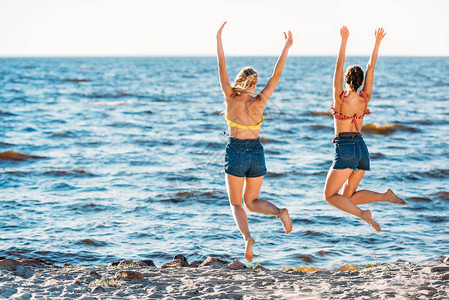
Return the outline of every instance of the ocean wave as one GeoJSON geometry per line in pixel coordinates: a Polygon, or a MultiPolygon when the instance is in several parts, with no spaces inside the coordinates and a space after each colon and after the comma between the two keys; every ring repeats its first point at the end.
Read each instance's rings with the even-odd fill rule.
{"type": "Polygon", "coordinates": [[[437,197],[442,200],[444,200],[449,201],[449,192],[447,191],[440,191],[442,192],[438,192],[434,194],[437,197]]]}
{"type": "Polygon", "coordinates": [[[325,116],[332,117],[332,113],[329,111],[313,111],[309,112],[305,115],[320,116],[325,116]]]}
{"type": "Polygon", "coordinates": [[[104,101],[100,102],[94,102],[93,105],[104,106],[112,106],[123,105],[127,102],[123,101],[113,101],[107,102],[104,101]]]}
{"type": "Polygon", "coordinates": [[[362,126],[362,130],[365,132],[372,134],[387,135],[389,135],[397,131],[412,132],[419,132],[419,130],[413,127],[408,126],[389,123],[377,124],[379,123],[373,123],[371,124],[366,124],[362,126]]]}
{"type": "Polygon", "coordinates": [[[378,152],[373,152],[375,153],[370,153],[369,155],[370,159],[377,159],[384,158],[387,156],[382,153],[378,152]]]}
{"type": "Polygon", "coordinates": [[[89,82],[92,80],[77,78],[67,78],[65,79],[61,79],[61,81],[66,82],[89,82]]]}
{"type": "Polygon", "coordinates": [[[309,126],[313,129],[316,130],[332,130],[332,127],[324,125],[318,124],[316,125],[309,126]]]}
{"type": "Polygon", "coordinates": [[[263,138],[265,137],[260,137],[260,142],[264,144],[271,143],[279,143],[279,141],[275,139],[263,138]]]}
{"type": "Polygon", "coordinates": [[[15,114],[8,112],[0,110],[0,115],[7,116],[14,116],[15,114]]]}
{"type": "Polygon", "coordinates": [[[85,245],[99,247],[107,245],[107,243],[103,241],[99,241],[94,239],[84,239],[75,243],[75,244],[80,245],[85,245]]]}
{"type": "Polygon", "coordinates": [[[54,137],[72,137],[76,136],[73,132],[69,131],[65,131],[67,132],[62,132],[54,133],[50,136],[54,137]]]}
{"type": "Polygon", "coordinates": [[[89,94],[82,94],[83,97],[92,98],[112,98],[131,97],[137,97],[137,95],[128,93],[120,92],[116,92],[118,93],[110,94],[101,94],[97,93],[89,94]]]}
{"type": "Polygon", "coordinates": [[[429,203],[427,202],[431,202],[433,201],[429,198],[425,197],[409,197],[408,196],[407,201],[414,202],[424,202],[429,203]]]}
{"type": "Polygon", "coordinates": [[[306,231],[304,231],[303,235],[308,236],[315,236],[313,237],[322,236],[326,235],[320,232],[308,230],[306,231]]]}
{"type": "Polygon", "coordinates": [[[151,202],[157,201],[158,197],[163,197],[158,201],[163,202],[167,202],[176,204],[181,203],[190,202],[209,203],[211,199],[221,199],[223,200],[227,198],[226,194],[221,191],[213,191],[203,192],[192,190],[194,191],[183,191],[177,192],[172,196],[167,197],[163,195],[159,195],[156,199],[151,198],[147,199],[151,202]]]}
{"type": "Polygon", "coordinates": [[[431,223],[442,223],[447,221],[448,219],[447,217],[443,216],[426,216],[426,220],[431,223]]]}
{"type": "Polygon", "coordinates": [[[82,169],[76,168],[72,169],[66,168],[55,168],[55,169],[48,171],[43,172],[44,175],[54,176],[61,177],[69,176],[74,177],[91,177],[95,176],[95,175],[82,169]]]}
{"type": "Polygon", "coordinates": [[[269,172],[264,176],[267,178],[277,178],[282,177],[287,175],[284,173],[269,172]]]}
{"type": "Polygon", "coordinates": [[[434,170],[424,171],[415,171],[410,173],[410,175],[406,175],[413,178],[413,174],[414,175],[421,177],[425,177],[439,179],[449,179],[449,169],[432,169],[434,170]]]}
{"type": "Polygon", "coordinates": [[[30,155],[18,152],[12,151],[7,151],[3,152],[0,152],[0,160],[4,160],[21,161],[25,161],[29,159],[40,159],[45,158],[45,157],[33,155],[30,155]]]}

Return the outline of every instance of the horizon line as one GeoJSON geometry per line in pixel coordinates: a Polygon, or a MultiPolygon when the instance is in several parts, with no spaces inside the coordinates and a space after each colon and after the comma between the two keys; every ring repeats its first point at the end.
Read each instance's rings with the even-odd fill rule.
{"type": "MultiPolygon", "coordinates": [[[[134,55],[133,54],[129,55],[94,55],[96,54],[88,55],[0,55],[0,59],[11,58],[134,58],[143,57],[141,58],[150,57],[187,57],[216,57],[216,55],[187,54],[179,55],[158,55],[160,54],[142,55],[138,54],[134,55]]],[[[442,57],[449,57],[449,53],[448,55],[378,55],[381,57],[442,57]]],[[[299,55],[290,55],[287,57],[337,57],[337,55],[326,55],[303,54],[299,55]]],[[[277,57],[280,55],[226,55],[226,57],[277,57]]],[[[369,55],[346,55],[346,57],[369,57],[369,55]]]]}

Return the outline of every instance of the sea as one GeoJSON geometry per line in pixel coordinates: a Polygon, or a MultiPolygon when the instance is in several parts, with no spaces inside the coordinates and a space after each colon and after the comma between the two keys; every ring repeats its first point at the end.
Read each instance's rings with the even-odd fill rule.
{"type": "MultiPolygon", "coordinates": [[[[244,242],[232,217],[224,181],[224,152],[227,141],[227,126],[222,114],[224,101],[219,84],[215,57],[48,57],[44,58],[0,58],[0,258],[37,257],[56,264],[104,265],[122,259],[153,260],[157,267],[182,253],[190,263],[212,256],[229,261],[236,259],[244,262],[244,242]]],[[[439,259],[449,254],[449,57],[380,57],[376,64],[373,94],[369,107],[373,113],[365,117],[362,131],[371,156],[371,171],[366,173],[359,188],[383,192],[389,187],[408,203],[404,206],[383,202],[362,205],[362,209],[370,209],[383,231],[377,232],[364,222],[327,204],[322,197],[326,175],[333,157],[333,121],[330,111],[335,57],[289,57],[276,90],[267,103],[261,134],[268,169],[259,197],[289,209],[294,231],[287,236],[276,217],[247,212],[250,229],[255,240],[253,264],[262,264],[267,268],[280,269],[284,266],[312,266],[331,269],[347,264],[363,265],[377,263],[415,263],[439,259]]],[[[259,73],[258,92],[267,83],[278,57],[227,57],[228,70],[231,80],[243,66],[253,66],[259,73]]],[[[367,65],[368,57],[348,57],[345,64],[367,65]]]]}

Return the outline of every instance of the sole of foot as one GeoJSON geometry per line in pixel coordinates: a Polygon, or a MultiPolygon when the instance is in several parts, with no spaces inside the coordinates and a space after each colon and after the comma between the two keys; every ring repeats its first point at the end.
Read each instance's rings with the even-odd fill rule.
{"type": "Polygon", "coordinates": [[[245,259],[250,262],[253,260],[253,251],[252,249],[255,242],[256,241],[252,238],[249,238],[249,239],[245,241],[245,259]]]}
{"type": "Polygon", "coordinates": [[[364,210],[362,214],[362,219],[374,228],[376,231],[381,232],[381,229],[379,224],[373,220],[370,210],[364,210]]]}
{"type": "Polygon", "coordinates": [[[281,222],[282,223],[285,230],[286,234],[289,234],[292,230],[292,222],[287,209],[283,208],[282,207],[281,212],[278,218],[281,222]]]}
{"type": "Polygon", "coordinates": [[[406,204],[406,202],[395,194],[391,189],[389,189],[385,192],[386,200],[387,201],[391,203],[394,203],[404,205],[406,204]]]}

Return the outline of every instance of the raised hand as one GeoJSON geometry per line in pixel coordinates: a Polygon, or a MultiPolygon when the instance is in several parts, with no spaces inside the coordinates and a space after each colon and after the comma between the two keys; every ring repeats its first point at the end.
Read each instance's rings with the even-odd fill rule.
{"type": "Polygon", "coordinates": [[[222,32],[222,31],[224,27],[227,22],[225,21],[221,26],[218,31],[217,34],[217,39],[221,38],[222,32]]]}
{"type": "Polygon", "coordinates": [[[376,42],[379,42],[385,37],[386,33],[383,28],[377,28],[379,29],[375,30],[375,35],[374,33],[376,40],[376,42]]]}
{"type": "Polygon", "coordinates": [[[347,27],[345,26],[343,26],[340,30],[340,34],[343,40],[344,39],[348,39],[349,35],[349,31],[347,27]]]}
{"type": "Polygon", "coordinates": [[[284,39],[285,43],[284,47],[286,48],[290,48],[291,47],[293,43],[293,39],[291,31],[288,31],[288,36],[284,31],[283,35],[284,33],[284,39]]]}

